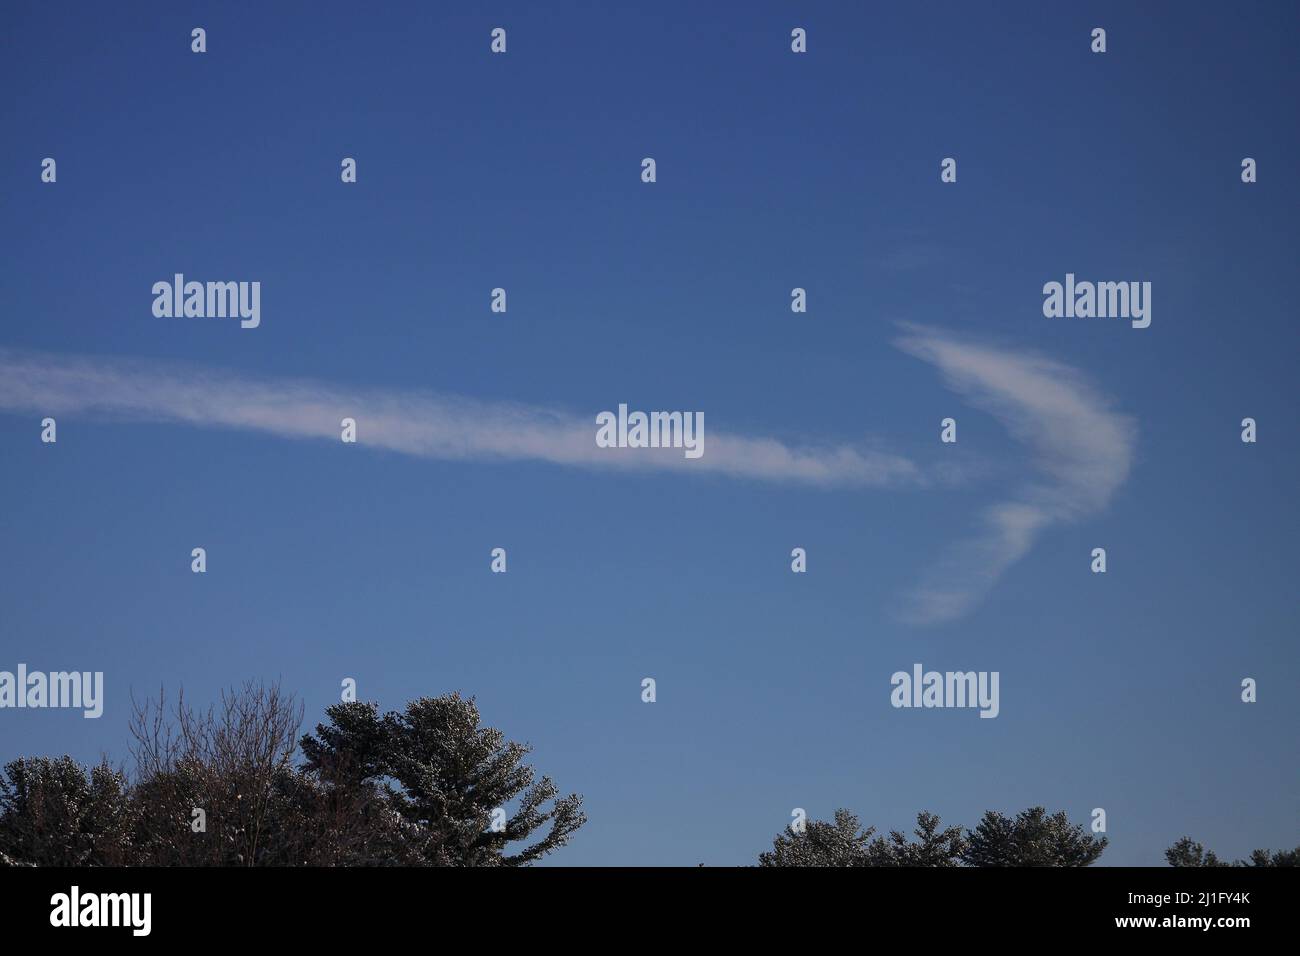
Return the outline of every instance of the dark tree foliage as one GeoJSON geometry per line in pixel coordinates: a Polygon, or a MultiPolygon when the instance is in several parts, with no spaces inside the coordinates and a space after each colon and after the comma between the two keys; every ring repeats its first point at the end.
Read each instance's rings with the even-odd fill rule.
{"type": "Polygon", "coordinates": [[[1179,867],[1222,867],[1226,866],[1279,867],[1289,867],[1300,866],[1300,847],[1290,850],[1269,851],[1264,849],[1253,850],[1248,861],[1239,860],[1230,864],[1221,860],[1211,851],[1206,851],[1201,843],[1192,841],[1189,837],[1183,837],[1165,851],[1165,857],[1170,866],[1179,867]]]}
{"type": "Polygon", "coordinates": [[[1218,859],[1212,851],[1206,851],[1201,843],[1193,842],[1189,837],[1183,837],[1165,851],[1165,857],[1170,866],[1177,867],[1216,867],[1229,865],[1218,859]]]}
{"type": "Polygon", "coordinates": [[[295,740],[303,710],[276,687],[248,683],[238,690],[222,693],[220,705],[200,713],[187,705],[182,695],[172,712],[167,710],[164,696],[136,707],[131,727],[137,772],[136,803],[138,811],[135,835],[137,860],[151,865],[224,866],[290,865],[301,861],[298,779],[293,764],[295,740]],[[196,831],[194,810],[202,810],[204,827],[196,831]]]}
{"type": "Polygon", "coordinates": [[[303,708],[276,687],[250,683],[223,696],[220,705],[198,713],[181,700],[169,711],[161,698],[137,707],[132,724],[135,782],[105,763],[86,769],[71,758],[25,758],[9,762],[0,778],[0,866],[110,866],[133,865],[236,866],[514,865],[529,863],[563,845],[585,821],[577,794],[557,799],[555,785],[521,762],[529,748],[505,741],[500,731],[480,727],[477,707],[455,695],[417,700],[404,711],[379,717],[373,705],[345,704],[329,709],[330,722],[302,740],[305,766],[294,759],[303,708]],[[502,829],[492,830],[492,810],[512,807],[502,829]],[[513,851],[511,847],[549,824],[541,840],[513,851]]]}
{"type": "Polygon", "coordinates": [[[479,726],[480,716],[474,700],[454,695],[414,700],[402,711],[380,715],[374,705],[357,702],[334,705],[327,712],[329,722],[301,740],[307,772],[331,793],[364,793],[368,798],[385,800],[412,831],[407,846],[417,862],[437,866],[526,865],[563,846],[586,819],[577,793],[561,797],[549,777],[537,779],[532,768],[523,762],[531,748],[507,740],[499,730],[479,726]],[[534,843],[526,843],[536,832],[540,836],[534,843]]]}
{"type": "Polygon", "coordinates": [[[1269,851],[1262,849],[1258,849],[1252,852],[1247,865],[1258,867],[1293,867],[1300,866],[1300,845],[1290,850],[1269,851]]]}
{"type": "Polygon", "coordinates": [[[869,865],[870,841],[876,829],[872,826],[862,830],[857,816],[846,809],[837,809],[834,813],[834,822],[808,821],[798,830],[793,824],[787,825],[785,832],[774,839],[772,850],[760,854],[759,865],[765,867],[844,867],[869,865]]]}
{"type": "Polygon", "coordinates": [[[772,850],[760,854],[759,864],[765,867],[792,867],[905,866],[909,867],[956,866],[965,844],[960,826],[941,828],[940,817],[924,811],[918,814],[914,842],[898,831],[891,831],[888,837],[878,836],[872,839],[875,827],[862,829],[858,817],[846,809],[835,810],[834,822],[809,821],[798,831],[792,823],[774,841],[772,850]]]}
{"type": "Polygon", "coordinates": [[[967,835],[960,826],[942,827],[939,816],[925,811],[919,812],[913,840],[897,830],[873,840],[874,827],[862,829],[857,816],[846,810],[836,810],[833,823],[810,820],[799,833],[790,825],[773,841],[773,849],[759,854],[760,866],[892,866],[921,867],[994,866],[1086,866],[1097,860],[1107,844],[1106,838],[1093,838],[1082,825],[1071,825],[1063,812],[1048,816],[1043,808],[1036,806],[1010,818],[989,810],[977,828],[967,835]]]}
{"type": "Polygon", "coordinates": [[[962,826],[952,826],[941,829],[941,821],[937,815],[922,810],[917,817],[917,823],[914,833],[917,839],[911,842],[900,831],[891,831],[888,839],[878,838],[879,849],[874,848],[877,861],[874,865],[889,865],[911,867],[954,867],[960,865],[961,856],[967,847],[962,826]]]}
{"type": "Polygon", "coordinates": [[[0,782],[0,862],[10,865],[77,866],[123,865],[129,862],[134,816],[125,776],[104,762],[87,769],[69,757],[57,758],[20,758],[7,764],[0,782]]]}
{"type": "Polygon", "coordinates": [[[995,811],[987,811],[979,824],[970,834],[961,861],[970,866],[1019,866],[1081,867],[1090,865],[1098,859],[1109,842],[1106,837],[1095,837],[1082,825],[1071,824],[1064,810],[1050,816],[1042,806],[1023,810],[1012,819],[995,811]]]}

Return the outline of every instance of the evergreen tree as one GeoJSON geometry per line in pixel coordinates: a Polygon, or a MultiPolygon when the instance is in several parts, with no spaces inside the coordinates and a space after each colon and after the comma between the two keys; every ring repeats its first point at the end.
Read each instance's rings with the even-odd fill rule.
{"type": "Polygon", "coordinates": [[[808,821],[797,831],[792,823],[773,842],[773,849],[760,854],[759,865],[765,867],[842,867],[870,865],[870,840],[875,831],[873,826],[861,831],[858,817],[846,809],[837,809],[834,813],[834,822],[808,821]]]}
{"type": "Polygon", "coordinates": [[[965,846],[961,826],[942,828],[939,816],[924,811],[918,814],[914,842],[900,831],[891,831],[888,837],[878,836],[872,839],[875,827],[861,828],[858,816],[843,808],[835,811],[833,822],[809,821],[798,832],[791,824],[773,842],[773,850],[760,853],[759,864],[765,867],[821,866],[826,867],[876,866],[947,867],[959,865],[961,853],[965,846]]]}
{"type": "Polygon", "coordinates": [[[560,847],[585,820],[579,795],[558,798],[554,785],[522,762],[529,748],[506,740],[498,730],[480,727],[477,707],[457,695],[413,701],[404,712],[380,716],[372,705],[344,704],[329,709],[330,722],[301,740],[306,766],[294,764],[301,706],[277,687],[252,683],[222,695],[221,705],[199,713],[180,701],[169,711],[161,698],[137,707],[132,724],[136,769],[134,783],[107,765],[85,768],[70,757],[15,759],[0,774],[0,866],[86,866],[121,865],[244,866],[525,865],[560,847]]]}
{"type": "Polygon", "coordinates": [[[409,826],[408,850],[422,864],[445,866],[526,865],[561,847],[586,820],[578,794],[561,797],[549,777],[536,780],[533,769],[522,761],[531,748],[505,739],[499,730],[479,726],[480,716],[474,700],[454,695],[414,700],[402,711],[380,715],[374,705],[357,702],[337,704],[327,710],[328,722],[300,741],[307,772],[333,790],[346,792],[362,786],[382,795],[409,826]],[[533,844],[511,849],[548,825],[544,834],[533,844]]]}
{"type": "Polygon", "coordinates": [[[0,782],[0,861],[8,865],[71,866],[125,865],[129,863],[134,817],[125,776],[104,763],[85,769],[70,756],[58,757],[19,758],[7,764],[0,782]]]}
{"type": "Polygon", "coordinates": [[[904,834],[898,831],[891,831],[888,840],[878,837],[872,848],[872,865],[885,865],[915,867],[954,867],[960,865],[960,858],[966,847],[962,826],[952,826],[940,829],[941,819],[935,814],[923,811],[917,814],[917,824],[914,832],[917,841],[910,842],[904,834]]]}
{"type": "Polygon", "coordinates": [[[1165,851],[1165,857],[1170,866],[1177,867],[1216,867],[1229,865],[1218,859],[1212,851],[1205,851],[1203,845],[1184,836],[1172,846],[1165,851]]]}
{"type": "Polygon", "coordinates": [[[961,858],[969,866],[1038,866],[1071,867],[1086,866],[1095,862],[1108,844],[1108,838],[1091,836],[1083,825],[1072,825],[1063,811],[1049,816],[1044,807],[1032,807],[1010,819],[997,811],[987,811],[978,826],[971,832],[961,858]]]}
{"type": "Polygon", "coordinates": [[[1231,864],[1222,861],[1211,851],[1206,851],[1201,843],[1193,841],[1185,836],[1179,840],[1165,851],[1165,857],[1170,866],[1179,867],[1221,867],[1225,866],[1280,867],[1300,866],[1300,847],[1290,850],[1269,851],[1264,849],[1257,849],[1252,852],[1248,861],[1239,860],[1231,864]]]}
{"type": "Polygon", "coordinates": [[[1300,866],[1300,846],[1290,850],[1269,851],[1262,849],[1258,849],[1252,852],[1248,865],[1259,867],[1293,867],[1300,866]]]}

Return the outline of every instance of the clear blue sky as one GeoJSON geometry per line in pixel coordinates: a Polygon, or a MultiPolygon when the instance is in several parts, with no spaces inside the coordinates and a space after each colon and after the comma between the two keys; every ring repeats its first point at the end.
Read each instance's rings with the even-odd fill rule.
{"type": "Polygon", "coordinates": [[[108,702],[100,721],[66,711],[0,711],[0,759],[30,753],[126,756],[129,695],[182,686],[198,702],[245,678],[281,678],[316,722],[348,676],[384,708],[458,689],[477,696],[486,721],[535,746],[534,765],[584,798],[590,821],[555,864],[750,864],[799,807],[820,818],[845,805],[881,828],[906,828],[920,808],[970,826],[986,808],[1107,809],[1110,864],[1162,864],[1162,848],[1188,833],[1227,857],[1298,842],[1296,413],[1297,7],[1293,4],[777,4],[9,5],[0,32],[0,350],[44,367],[129,361],[145,380],[178,362],[219,378],[204,400],[238,399],[232,374],[274,389],[300,379],[339,392],[445,395],[555,409],[584,421],[615,407],[703,410],[708,440],[727,434],[887,454],[915,464],[920,479],[803,481],[761,463],[748,472],[570,466],[539,456],[413,454],[362,443],[78,408],[60,413],[57,445],[39,442],[45,379],[0,406],[0,668],[104,670],[108,702]],[[1057,503],[1096,499],[1046,526],[959,615],[924,624],[899,613],[900,602],[979,533],[986,510],[1046,486],[1057,503]],[[1037,354],[1126,438],[1108,445],[1085,418],[1050,419],[1077,440],[1043,448],[1040,419],[984,400],[953,362],[899,347],[901,321],[1021,368],[1037,354]],[[891,709],[889,675],[912,666],[1001,672],[1001,713],[891,709]],[[1041,286],[1070,272],[1083,279],[1151,281],[1153,324],[1044,318],[1041,286]],[[153,317],[151,285],[178,272],[199,280],[260,280],[262,324],[153,317]],[[1093,486],[1091,439],[1114,466],[1093,486]],[[492,27],[508,29],[508,54],[487,52],[492,27]],[[943,417],[959,420],[958,445],[939,444],[943,417]],[[508,548],[509,573],[489,573],[489,551],[508,548]],[[340,183],[341,157],[358,159],[359,182],[340,183]],[[1259,680],[1259,703],[1239,701],[1242,677],[1259,680]],[[809,313],[790,313],[792,287],[808,289],[809,313]],[[790,573],[792,547],[808,549],[809,573],[790,573]],[[792,27],[807,28],[809,53],[790,53],[792,27]],[[1108,549],[1108,573],[1088,572],[1093,547],[1108,549]],[[1089,52],[1092,27],[1108,29],[1108,53],[1089,52]],[[508,289],[508,313],[488,312],[494,286],[508,289]],[[1258,160],[1259,183],[1240,183],[1243,156],[1258,160]],[[1238,440],[1244,416],[1258,419],[1258,444],[1238,440]],[[208,53],[190,53],[192,27],[207,28],[208,53]],[[194,546],[208,549],[208,573],[189,572],[194,546]],[[58,183],[40,183],[42,158],[58,160],[58,183]],[[658,183],[640,183],[644,156],[658,160],[658,183]],[[946,156],[958,159],[958,183],[938,181],[946,156]],[[640,702],[642,677],[658,680],[657,703],[640,702]]]}

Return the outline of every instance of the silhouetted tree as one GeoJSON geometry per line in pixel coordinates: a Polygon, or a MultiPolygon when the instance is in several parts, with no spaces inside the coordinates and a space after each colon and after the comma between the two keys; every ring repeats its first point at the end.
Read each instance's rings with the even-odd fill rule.
{"type": "Polygon", "coordinates": [[[125,865],[129,863],[134,816],[125,776],[104,762],[87,770],[69,756],[58,758],[20,758],[7,764],[0,782],[0,856],[8,865],[69,866],[125,865]]]}
{"type": "Polygon", "coordinates": [[[1183,837],[1165,851],[1165,858],[1170,866],[1179,867],[1215,867],[1228,865],[1218,859],[1212,851],[1205,851],[1203,845],[1187,837],[1183,837]]]}
{"type": "Polygon", "coordinates": [[[1248,861],[1239,860],[1231,864],[1222,861],[1211,851],[1206,851],[1201,843],[1192,841],[1189,837],[1183,837],[1165,851],[1165,857],[1170,866],[1179,867],[1211,867],[1238,866],[1267,867],[1287,867],[1300,866],[1300,849],[1272,851],[1257,849],[1252,852],[1248,861]]]}
{"type": "Polygon", "coordinates": [[[1106,837],[1095,837],[1082,825],[1072,825],[1064,811],[1049,816],[1043,806],[1023,810],[1012,819],[996,811],[987,811],[979,824],[970,834],[961,858],[968,866],[1031,866],[1076,867],[1092,865],[1109,843],[1106,837]]]}
{"type": "Polygon", "coordinates": [[[1269,851],[1262,849],[1253,850],[1248,865],[1259,867],[1293,867],[1300,866],[1300,846],[1290,850],[1269,851]]]}
{"type": "Polygon", "coordinates": [[[294,765],[302,707],[277,686],[250,683],[222,695],[221,705],[199,713],[181,699],[169,710],[163,697],[136,706],[132,725],[135,781],[105,764],[85,769],[70,757],[16,759],[0,777],[0,866],[190,865],[229,866],[522,865],[559,848],[585,820],[577,794],[557,799],[555,785],[522,762],[529,748],[506,740],[498,730],[480,727],[476,705],[455,695],[413,701],[404,712],[379,716],[372,705],[344,704],[329,709],[330,722],[302,740],[307,765],[294,765]],[[493,811],[501,808],[500,826],[494,826],[493,811]],[[517,846],[539,832],[537,842],[517,846]]]}
{"type": "Polygon", "coordinates": [[[406,848],[422,864],[444,866],[526,865],[564,845],[585,820],[579,794],[557,797],[558,790],[547,776],[536,781],[533,769],[522,761],[531,748],[505,739],[500,730],[479,726],[480,716],[474,700],[452,695],[414,700],[401,712],[388,712],[381,717],[375,705],[358,702],[337,704],[326,710],[329,722],[301,740],[307,772],[332,792],[381,794],[409,826],[406,848]],[[535,843],[511,849],[545,827],[544,834],[535,843]]]}
{"type": "Polygon", "coordinates": [[[878,838],[872,849],[873,865],[887,865],[913,867],[954,867],[960,865],[960,858],[967,846],[962,827],[954,826],[940,829],[941,819],[935,814],[923,811],[917,814],[917,823],[914,833],[917,839],[913,843],[900,831],[891,831],[888,838],[878,838]]]}
{"type": "Polygon", "coordinates": [[[773,850],[760,853],[759,864],[765,867],[821,866],[826,867],[874,866],[957,866],[965,845],[961,826],[942,828],[938,815],[923,811],[917,815],[916,842],[910,841],[906,835],[898,831],[872,839],[875,827],[861,828],[858,816],[845,809],[835,810],[833,822],[808,821],[797,831],[792,823],[773,842],[773,850]]]}
{"type": "Polygon", "coordinates": [[[303,708],[277,686],[247,682],[239,689],[221,693],[221,705],[200,713],[187,705],[182,694],[172,712],[167,710],[164,696],[135,707],[131,727],[136,768],[139,813],[136,837],[139,860],[156,865],[284,865],[298,862],[302,829],[300,783],[293,764],[296,739],[303,708]],[[205,827],[196,833],[194,811],[201,810],[205,827]]]}
{"type": "Polygon", "coordinates": [[[858,817],[847,809],[840,808],[834,812],[834,822],[806,820],[801,828],[796,829],[793,823],[773,840],[773,850],[760,853],[759,865],[765,867],[845,867],[870,865],[870,843],[875,827],[861,829],[858,817]]]}

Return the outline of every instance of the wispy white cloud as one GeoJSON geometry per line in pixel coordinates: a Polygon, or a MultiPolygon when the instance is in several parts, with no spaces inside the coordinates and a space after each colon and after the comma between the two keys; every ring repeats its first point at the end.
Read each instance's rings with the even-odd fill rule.
{"type": "MultiPolygon", "coordinates": [[[[879,488],[949,485],[952,470],[935,464],[923,469],[910,458],[863,445],[794,445],[778,439],[718,432],[706,421],[704,457],[687,460],[680,449],[615,449],[596,446],[596,408],[586,415],[535,406],[477,400],[413,390],[347,388],[306,380],[274,380],[154,361],[63,356],[0,350],[0,409],[132,421],[153,421],[247,430],[290,438],[339,441],[341,418],[356,418],[358,443],[423,458],[487,461],[539,461],[576,467],[711,473],[746,479],[827,487],[879,488]]],[[[922,326],[904,325],[895,345],[939,369],[948,385],[972,404],[993,414],[1029,449],[1035,476],[978,516],[976,533],[946,550],[908,599],[904,617],[919,624],[952,620],[971,610],[1008,568],[1025,555],[1045,528],[1101,511],[1128,476],[1136,433],[1131,419],[1112,411],[1109,401],[1070,366],[1030,353],[980,344],[922,326]]]]}
{"type": "Polygon", "coordinates": [[[680,449],[624,449],[596,447],[596,408],[586,415],[512,403],[483,401],[419,391],[344,388],[306,380],[274,380],[151,361],[64,356],[0,350],[0,409],[32,411],[44,414],[75,414],[120,420],[168,422],[256,431],[288,438],[339,440],[341,418],[357,420],[357,443],[424,458],[475,460],[531,460],[594,468],[671,470],[820,486],[885,487],[925,483],[921,470],[911,459],[869,447],[844,444],[798,446],[773,438],[729,434],[712,428],[706,414],[703,458],[687,460],[680,449]]]}
{"type": "Polygon", "coordinates": [[[991,347],[923,326],[904,324],[896,346],[940,369],[948,385],[975,406],[990,412],[1029,450],[1037,475],[1004,500],[985,509],[979,517],[977,534],[949,548],[908,599],[904,617],[918,623],[935,623],[958,618],[976,604],[1010,566],[1026,554],[1042,531],[1056,524],[1076,520],[1103,510],[1131,471],[1137,431],[1131,418],[1113,411],[1112,403],[1074,368],[1034,353],[991,347]]]}

